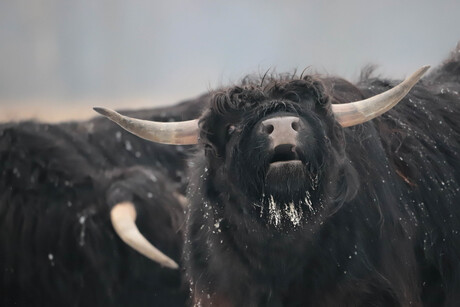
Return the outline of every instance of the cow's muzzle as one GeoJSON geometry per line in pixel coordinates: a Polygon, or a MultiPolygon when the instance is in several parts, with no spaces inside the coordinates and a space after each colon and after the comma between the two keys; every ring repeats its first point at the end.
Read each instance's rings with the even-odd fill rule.
{"type": "Polygon", "coordinates": [[[300,118],[296,116],[277,116],[261,121],[257,128],[257,131],[260,136],[269,138],[271,149],[277,151],[277,147],[282,145],[286,145],[283,150],[279,149],[278,150],[290,152],[293,147],[297,146],[298,141],[298,137],[299,131],[303,129],[303,124],[300,118]]]}
{"type": "Polygon", "coordinates": [[[268,152],[271,152],[270,163],[271,166],[286,164],[290,164],[294,162],[300,162],[299,156],[297,152],[299,141],[299,135],[305,134],[306,127],[302,120],[299,117],[290,115],[284,115],[282,116],[275,116],[261,121],[256,127],[256,132],[260,138],[266,138],[269,144],[268,152]]]}

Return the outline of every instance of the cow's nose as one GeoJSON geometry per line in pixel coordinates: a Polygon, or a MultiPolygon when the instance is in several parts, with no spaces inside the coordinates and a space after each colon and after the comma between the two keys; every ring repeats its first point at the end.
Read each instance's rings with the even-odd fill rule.
{"type": "Polygon", "coordinates": [[[268,137],[271,141],[272,148],[275,148],[280,145],[285,144],[297,145],[297,136],[301,125],[301,121],[299,117],[293,116],[282,116],[278,117],[274,117],[261,121],[259,133],[268,137]]]}

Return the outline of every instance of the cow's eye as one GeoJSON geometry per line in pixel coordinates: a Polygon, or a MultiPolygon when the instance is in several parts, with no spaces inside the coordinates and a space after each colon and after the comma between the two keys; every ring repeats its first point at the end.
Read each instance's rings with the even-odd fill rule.
{"type": "Polygon", "coordinates": [[[232,135],[236,130],[236,126],[234,125],[229,125],[227,128],[227,135],[232,135]]]}

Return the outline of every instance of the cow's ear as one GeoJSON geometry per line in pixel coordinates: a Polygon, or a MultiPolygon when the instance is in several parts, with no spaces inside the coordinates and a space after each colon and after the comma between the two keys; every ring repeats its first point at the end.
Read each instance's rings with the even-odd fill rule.
{"type": "Polygon", "coordinates": [[[200,143],[203,144],[207,152],[212,154],[216,156],[222,156],[225,150],[225,148],[227,125],[222,115],[218,114],[210,109],[204,113],[199,122],[200,132],[200,143]]]}

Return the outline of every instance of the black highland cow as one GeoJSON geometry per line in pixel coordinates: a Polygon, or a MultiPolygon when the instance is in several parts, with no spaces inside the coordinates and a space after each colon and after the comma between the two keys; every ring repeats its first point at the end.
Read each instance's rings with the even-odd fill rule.
{"type": "Polygon", "coordinates": [[[266,78],[215,92],[208,108],[199,120],[168,125],[141,122],[106,109],[96,109],[132,132],[152,141],[179,144],[198,143],[200,149],[192,162],[184,258],[193,301],[198,306],[458,306],[460,298],[460,46],[450,59],[413,87],[426,69],[422,68],[398,87],[394,81],[372,78],[366,73],[356,86],[340,78],[316,76],[266,78]]]}
{"type": "MultiPolygon", "coordinates": [[[[51,125],[31,122],[9,123],[0,126],[0,306],[184,306],[187,298],[187,287],[183,285],[181,271],[163,267],[133,250],[117,236],[116,229],[124,240],[131,244],[136,231],[123,214],[137,212],[136,223],[141,233],[160,250],[179,263],[182,254],[184,211],[181,195],[185,194],[184,172],[186,165],[187,149],[145,142],[98,117],[92,121],[51,125]],[[126,228],[132,232],[124,234],[126,228]]],[[[200,106],[206,97],[170,108],[133,112],[132,116],[140,116],[152,120],[179,120],[196,117],[200,106]]],[[[165,266],[175,266],[166,258],[165,266]]],[[[143,248],[148,255],[152,246],[143,248]]]]}

